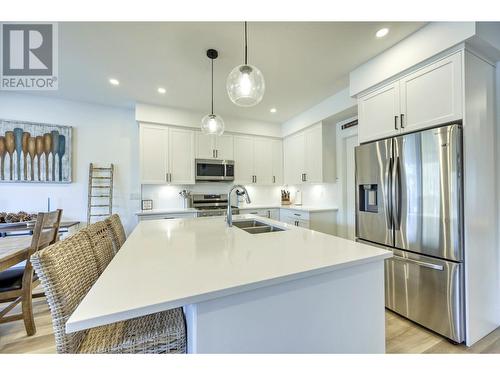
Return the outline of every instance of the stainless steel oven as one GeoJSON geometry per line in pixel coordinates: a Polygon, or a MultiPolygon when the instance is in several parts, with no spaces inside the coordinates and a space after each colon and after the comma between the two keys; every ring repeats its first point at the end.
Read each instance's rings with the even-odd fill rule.
{"type": "Polygon", "coordinates": [[[195,159],[195,165],[196,175],[195,177],[196,181],[234,181],[234,161],[230,160],[202,159],[195,159]]]}

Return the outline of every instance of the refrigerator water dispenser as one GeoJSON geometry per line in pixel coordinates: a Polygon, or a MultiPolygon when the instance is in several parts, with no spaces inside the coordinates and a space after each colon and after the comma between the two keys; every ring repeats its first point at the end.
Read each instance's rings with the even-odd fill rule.
{"type": "Polygon", "coordinates": [[[378,213],[378,198],[377,200],[378,192],[378,184],[364,184],[359,186],[359,206],[360,204],[359,211],[378,213]]]}

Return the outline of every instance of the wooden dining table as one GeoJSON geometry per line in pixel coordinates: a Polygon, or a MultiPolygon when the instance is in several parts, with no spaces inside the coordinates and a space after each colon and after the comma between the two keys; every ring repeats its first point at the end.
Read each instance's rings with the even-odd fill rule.
{"type": "Polygon", "coordinates": [[[28,250],[31,243],[31,236],[16,236],[10,237],[0,238],[0,271],[7,269],[17,264],[26,260],[28,254],[28,250]]]}

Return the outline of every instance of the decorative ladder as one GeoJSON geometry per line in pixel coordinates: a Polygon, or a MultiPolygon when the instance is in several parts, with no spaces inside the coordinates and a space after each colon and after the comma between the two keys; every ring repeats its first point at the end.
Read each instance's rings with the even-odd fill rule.
{"type": "Polygon", "coordinates": [[[90,163],[89,170],[88,195],[87,226],[91,223],[93,219],[109,217],[112,213],[113,193],[113,187],[114,167],[111,163],[109,167],[97,167],[92,163],[90,163]]]}

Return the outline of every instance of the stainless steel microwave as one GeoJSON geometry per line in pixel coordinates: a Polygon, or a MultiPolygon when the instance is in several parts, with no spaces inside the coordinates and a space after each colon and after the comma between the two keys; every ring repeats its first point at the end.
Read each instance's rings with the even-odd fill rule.
{"type": "Polygon", "coordinates": [[[230,160],[202,159],[196,159],[195,162],[196,178],[195,176],[196,181],[234,181],[234,161],[230,160]]]}

